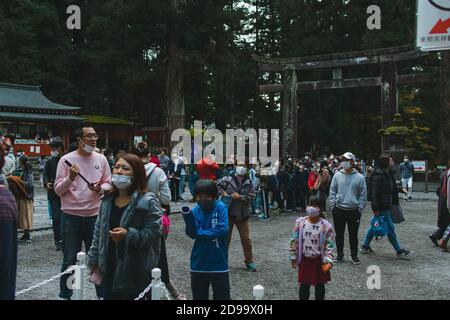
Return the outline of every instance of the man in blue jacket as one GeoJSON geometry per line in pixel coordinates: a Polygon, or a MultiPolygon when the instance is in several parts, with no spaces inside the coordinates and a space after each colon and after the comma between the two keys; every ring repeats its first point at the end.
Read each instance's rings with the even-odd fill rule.
{"type": "Polygon", "coordinates": [[[401,174],[402,186],[405,191],[404,198],[405,202],[407,200],[411,200],[412,198],[413,182],[413,178],[415,169],[414,164],[410,162],[409,157],[405,154],[404,161],[400,166],[399,169],[401,174]]]}
{"type": "Polygon", "coordinates": [[[194,300],[209,300],[209,287],[212,286],[214,300],[230,300],[230,294],[227,241],[228,227],[228,211],[226,206],[223,202],[216,200],[218,195],[218,190],[216,185],[213,181],[207,180],[199,180],[195,187],[195,195],[197,200],[197,204],[192,210],[188,207],[182,207],[183,216],[186,224],[186,234],[191,238],[195,240],[190,259],[191,277],[191,287],[194,300]]]}

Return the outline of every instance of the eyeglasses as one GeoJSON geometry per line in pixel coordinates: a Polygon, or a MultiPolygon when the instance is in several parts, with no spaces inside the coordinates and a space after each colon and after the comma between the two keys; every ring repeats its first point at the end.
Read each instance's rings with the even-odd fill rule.
{"type": "Polygon", "coordinates": [[[83,138],[87,138],[93,140],[98,140],[99,136],[96,134],[90,134],[82,136],[83,138]]]}

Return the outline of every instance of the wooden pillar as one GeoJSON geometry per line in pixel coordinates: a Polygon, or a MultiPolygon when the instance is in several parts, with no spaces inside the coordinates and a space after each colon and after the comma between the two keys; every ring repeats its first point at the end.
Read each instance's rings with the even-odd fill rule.
{"type": "MultiPolygon", "coordinates": [[[[392,125],[393,120],[395,113],[399,112],[398,107],[398,79],[397,66],[395,62],[390,63],[383,63],[381,66],[381,79],[382,77],[381,86],[381,128],[384,129],[392,125]]],[[[393,138],[388,138],[382,137],[381,146],[382,153],[388,153],[395,157],[394,153],[393,138]]],[[[400,147],[399,145],[394,147],[400,147]]]]}
{"type": "Polygon", "coordinates": [[[450,92],[450,54],[448,51],[444,51],[440,53],[442,54],[440,76],[441,95],[440,112],[440,152],[439,156],[441,164],[446,164],[450,159],[450,92]]]}
{"type": "Polygon", "coordinates": [[[291,157],[297,157],[298,142],[297,141],[297,110],[298,106],[297,97],[297,77],[295,67],[294,65],[287,65],[284,72],[283,86],[282,109],[282,157],[286,158],[291,157]]]}

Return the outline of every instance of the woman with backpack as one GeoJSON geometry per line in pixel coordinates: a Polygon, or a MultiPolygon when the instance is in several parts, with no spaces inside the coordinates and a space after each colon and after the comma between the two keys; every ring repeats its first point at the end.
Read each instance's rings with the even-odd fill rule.
{"type": "Polygon", "coordinates": [[[21,168],[21,173],[20,177],[16,176],[12,176],[8,178],[9,188],[15,197],[17,204],[19,214],[18,225],[19,229],[23,230],[24,234],[19,240],[27,243],[31,243],[31,238],[30,231],[33,225],[34,203],[34,180],[31,162],[30,164],[28,157],[22,156],[19,160],[19,164],[21,168]]]}
{"type": "MultiPolygon", "coordinates": [[[[392,219],[392,205],[399,205],[399,200],[396,180],[394,176],[395,172],[395,167],[392,157],[383,154],[379,159],[373,174],[369,180],[370,187],[368,188],[370,193],[369,198],[371,201],[372,210],[374,215],[380,224],[384,224],[388,239],[394,248],[398,257],[404,257],[409,256],[414,252],[400,247],[392,219]]],[[[376,226],[372,223],[368,230],[364,244],[360,249],[363,254],[375,253],[370,246],[372,239],[376,236],[375,232],[376,226]]]]}

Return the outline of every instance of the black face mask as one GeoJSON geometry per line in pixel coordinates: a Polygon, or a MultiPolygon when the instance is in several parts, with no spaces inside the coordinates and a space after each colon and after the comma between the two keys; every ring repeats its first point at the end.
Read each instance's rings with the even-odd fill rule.
{"type": "Polygon", "coordinates": [[[211,212],[214,207],[215,201],[213,200],[199,200],[197,203],[200,208],[201,209],[203,213],[207,214],[211,213],[211,212]]]}

